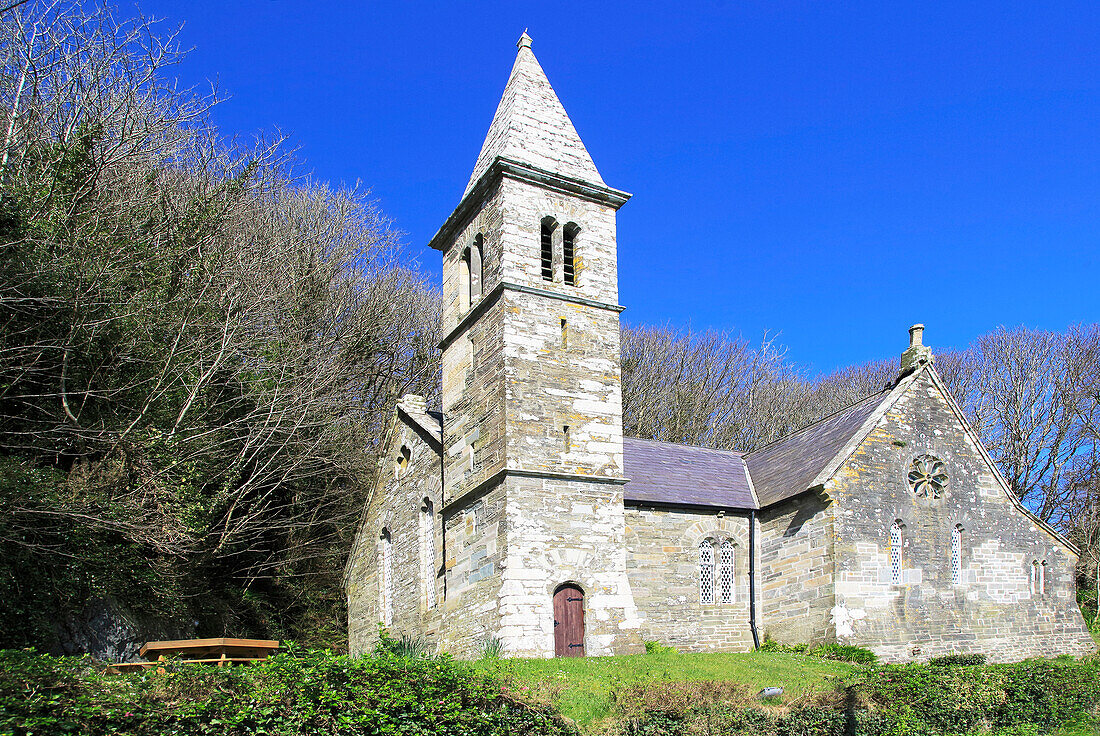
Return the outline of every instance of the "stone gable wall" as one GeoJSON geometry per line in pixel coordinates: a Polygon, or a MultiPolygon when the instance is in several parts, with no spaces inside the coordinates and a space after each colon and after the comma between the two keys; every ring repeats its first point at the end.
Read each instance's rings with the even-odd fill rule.
{"type": "Polygon", "coordinates": [[[816,493],[804,493],[759,512],[760,529],[757,572],[761,603],[758,625],[763,634],[783,643],[816,643],[831,640],[833,633],[829,623],[829,611],[834,607],[834,560],[833,556],[834,510],[828,499],[816,493]]]}
{"type": "Polygon", "coordinates": [[[349,651],[355,654],[370,651],[376,639],[381,620],[379,540],[383,526],[389,530],[392,542],[393,590],[393,617],[390,631],[396,635],[405,634],[424,636],[432,641],[439,641],[443,579],[438,574],[435,583],[435,600],[429,606],[421,574],[420,513],[423,497],[432,499],[436,513],[434,535],[437,573],[441,568],[443,542],[439,523],[440,495],[440,467],[438,453],[410,426],[398,418],[387,455],[381,459],[380,481],[369,501],[349,563],[347,580],[349,643],[349,651]],[[395,470],[395,460],[403,444],[410,448],[411,457],[408,469],[398,478],[395,470]]]}
{"type": "Polygon", "coordinates": [[[660,508],[629,505],[626,509],[627,574],[641,620],[641,638],[685,651],[750,651],[753,645],[749,622],[748,552],[748,517],[726,515],[690,509],[660,508]],[[700,572],[699,543],[708,537],[717,540],[732,539],[736,545],[734,557],[734,601],[730,604],[701,604],[699,578],[700,572]]]}
{"type": "Polygon", "coordinates": [[[836,501],[837,596],[831,619],[838,641],[867,646],[892,661],[922,659],[952,652],[978,652],[1000,661],[1064,653],[1082,654],[1096,650],[1075,601],[1074,554],[1014,505],[928,373],[919,375],[829,484],[828,492],[836,501]],[[928,452],[945,462],[949,481],[939,500],[921,498],[911,490],[907,476],[912,458],[928,452]],[[896,518],[904,524],[902,585],[891,581],[889,529],[896,518]],[[953,583],[951,564],[951,533],[956,524],[963,526],[961,585],[953,583]],[[1047,593],[1031,594],[1031,561],[1047,561],[1047,593]]]}

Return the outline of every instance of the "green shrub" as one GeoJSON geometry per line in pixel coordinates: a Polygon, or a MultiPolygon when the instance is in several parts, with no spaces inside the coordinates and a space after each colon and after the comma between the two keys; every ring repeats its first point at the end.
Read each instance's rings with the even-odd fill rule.
{"type": "Polygon", "coordinates": [[[954,653],[929,659],[928,664],[932,666],[976,666],[985,664],[987,657],[983,654],[964,654],[954,653]]]}
{"type": "Polygon", "coordinates": [[[759,650],[762,651],[776,653],[785,653],[800,654],[838,661],[844,661],[859,664],[873,664],[877,662],[877,657],[871,650],[857,646],[828,643],[812,646],[805,644],[783,644],[766,637],[759,650]]]}
{"type": "Polygon", "coordinates": [[[385,652],[376,656],[356,658],[309,651],[296,657],[284,653],[249,667],[220,668],[201,665],[171,664],[160,675],[154,671],[110,676],[102,674],[102,666],[87,658],[55,658],[24,651],[0,651],[0,734],[94,736],[125,734],[136,736],[164,736],[277,734],[287,736],[413,734],[483,736],[513,734],[575,734],[575,730],[547,708],[533,707],[505,696],[497,683],[446,657],[431,658],[399,656],[385,652]]]}
{"type": "Polygon", "coordinates": [[[645,641],[645,649],[647,654],[675,653],[677,650],[673,647],[664,645],[656,641],[645,641]]]}
{"type": "Polygon", "coordinates": [[[808,655],[833,660],[869,665],[877,663],[877,655],[870,650],[862,647],[829,643],[814,647],[806,652],[808,655]]]}

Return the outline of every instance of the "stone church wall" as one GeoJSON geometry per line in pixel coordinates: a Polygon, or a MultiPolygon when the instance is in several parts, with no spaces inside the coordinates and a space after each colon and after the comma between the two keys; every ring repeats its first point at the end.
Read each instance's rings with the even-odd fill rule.
{"type": "Polygon", "coordinates": [[[481,654],[490,638],[499,636],[500,620],[499,601],[506,535],[505,492],[503,483],[497,483],[481,493],[446,511],[443,518],[446,547],[446,599],[444,605],[446,621],[442,650],[459,657],[474,658],[481,654]]]}
{"type": "MultiPolygon", "coordinates": [[[[386,456],[381,459],[380,482],[375,488],[348,564],[347,587],[348,600],[349,650],[353,653],[369,652],[376,640],[382,615],[380,601],[380,536],[383,528],[388,529],[392,541],[393,601],[391,633],[424,636],[433,641],[438,640],[441,619],[442,577],[436,577],[434,601],[427,601],[421,574],[420,511],[424,497],[430,498],[437,513],[440,507],[440,470],[438,454],[415,429],[399,418],[386,456]],[[411,450],[408,468],[398,477],[396,460],[403,444],[411,450]]],[[[434,531],[438,570],[442,541],[437,522],[434,531]]]]}
{"type": "Polygon", "coordinates": [[[1074,572],[1075,558],[1071,551],[1013,504],[927,371],[918,377],[836,475],[829,489],[837,504],[837,604],[831,615],[838,641],[870,647],[892,661],[922,659],[952,652],[984,653],[997,661],[1061,653],[1082,654],[1096,650],[1075,601],[1074,572]],[[940,499],[921,498],[911,490],[907,475],[913,458],[928,452],[945,462],[948,480],[940,499]],[[903,524],[901,585],[892,583],[889,530],[895,519],[903,524]],[[962,526],[961,571],[957,584],[952,573],[952,529],[962,526]],[[1045,562],[1046,592],[1032,593],[1032,561],[1045,562]]]}
{"type": "Polygon", "coordinates": [[[585,595],[585,654],[597,656],[645,651],[638,633],[638,618],[627,576],[624,512],[621,485],[596,479],[583,480],[515,475],[508,478],[507,512],[508,546],[502,575],[500,636],[510,656],[551,657],[554,653],[553,593],[561,583],[577,583],[585,595]]]}
{"type": "Polygon", "coordinates": [[[804,493],[759,512],[758,562],[757,570],[761,601],[758,624],[763,634],[783,643],[815,643],[831,640],[832,632],[829,622],[829,611],[834,607],[834,563],[833,559],[834,509],[827,499],[815,493],[804,493]]]}
{"type": "Polygon", "coordinates": [[[745,516],[718,515],[716,511],[702,513],[697,510],[638,506],[626,507],[627,573],[641,620],[641,637],[684,651],[750,651],[753,644],[748,620],[749,606],[747,541],[748,537],[748,522],[745,516]],[[717,540],[732,539],[736,545],[734,557],[735,589],[733,604],[702,604],[700,597],[699,543],[708,538],[717,540]]]}

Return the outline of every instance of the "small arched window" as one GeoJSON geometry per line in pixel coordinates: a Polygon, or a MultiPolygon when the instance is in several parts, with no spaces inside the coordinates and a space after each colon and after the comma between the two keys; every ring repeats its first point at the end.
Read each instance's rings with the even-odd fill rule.
{"type": "Polygon", "coordinates": [[[1038,596],[1045,596],[1047,592],[1047,560],[1042,560],[1039,565],[1038,572],[1039,576],[1038,585],[1038,596]]]}
{"type": "Polygon", "coordinates": [[[714,541],[708,538],[699,543],[699,579],[700,601],[704,604],[711,604],[715,602],[715,558],[714,541]]]}
{"type": "Polygon", "coordinates": [[[546,217],[541,221],[540,238],[540,244],[541,252],[540,259],[542,280],[552,282],[554,278],[553,238],[557,225],[556,221],[550,217],[546,217]]]}
{"type": "Polygon", "coordinates": [[[1032,561],[1030,571],[1030,589],[1032,596],[1038,596],[1039,592],[1039,564],[1037,559],[1032,561]]]}
{"type": "Polygon", "coordinates": [[[466,248],[461,255],[459,266],[459,283],[458,287],[459,297],[459,308],[460,314],[464,314],[470,309],[471,303],[470,297],[471,293],[471,252],[470,248],[466,248]]]}
{"type": "Polygon", "coordinates": [[[483,237],[479,232],[476,236],[469,252],[470,256],[470,288],[469,301],[471,306],[475,304],[482,296],[483,274],[483,259],[484,255],[483,244],[483,237]]]}
{"type": "Polygon", "coordinates": [[[735,595],[734,558],[734,544],[732,540],[726,538],[721,544],[719,552],[718,577],[719,589],[719,603],[728,604],[733,603],[735,595]]]}
{"type": "Polygon", "coordinates": [[[389,529],[383,528],[380,537],[380,548],[379,552],[380,570],[379,580],[380,586],[380,615],[382,624],[387,627],[392,625],[393,613],[393,576],[392,541],[389,529]]]}
{"type": "Polygon", "coordinates": [[[951,539],[951,566],[952,584],[959,585],[963,584],[962,553],[962,544],[963,528],[961,524],[957,524],[952,528],[951,539]]]}
{"type": "Polygon", "coordinates": [[[568,223],[563,230],[563,280],[566,285],[572,286],[576,286],[575,248],[576,240],[580,230],[576,223],[568,223]]]}
{"type": "Polygon", "coordinates": [[[411,449],[406,445],[402,445],[395,460],[395,475],[398,479],[402,477],[407,473],[411,460],[411,449]]]}
{"type": "Polygon", "coordinates": [[[420,510],[420,540],[422,585],[424,590],[425,602],[428,608],[434,607],[436,598],[435,591],[435,565],[436,561],[434,531],[434,506],[431,500],[425,496],[422,502],[420,510]]]}
{"type": "Polygon", "coordinates": [[[890,576],[892,585],[901,585],[903,581],[903,546],[904,542],[903,531],[903,523],[899,520],[895,520],[890,528],[890,576]]]}

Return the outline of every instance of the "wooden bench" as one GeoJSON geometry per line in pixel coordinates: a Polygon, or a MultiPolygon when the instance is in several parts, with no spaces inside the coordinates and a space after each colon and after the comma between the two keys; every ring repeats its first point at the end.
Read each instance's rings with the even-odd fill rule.
{"type": "Polygon", "coordinates": [[[111,669],[116,672],[135,671],[155,667],[160,672],[164,672],[163,663],[169,659],[183,663],[214,664],[220,667],[236,664],[249,664],[266,659],[280,647],[279,641],[269,640],[226,638],[210,638],[204,639],[159,641],[149,642],[142,646],[138,653],[147,661],[128,662],[112,664],[111,669]]]}

